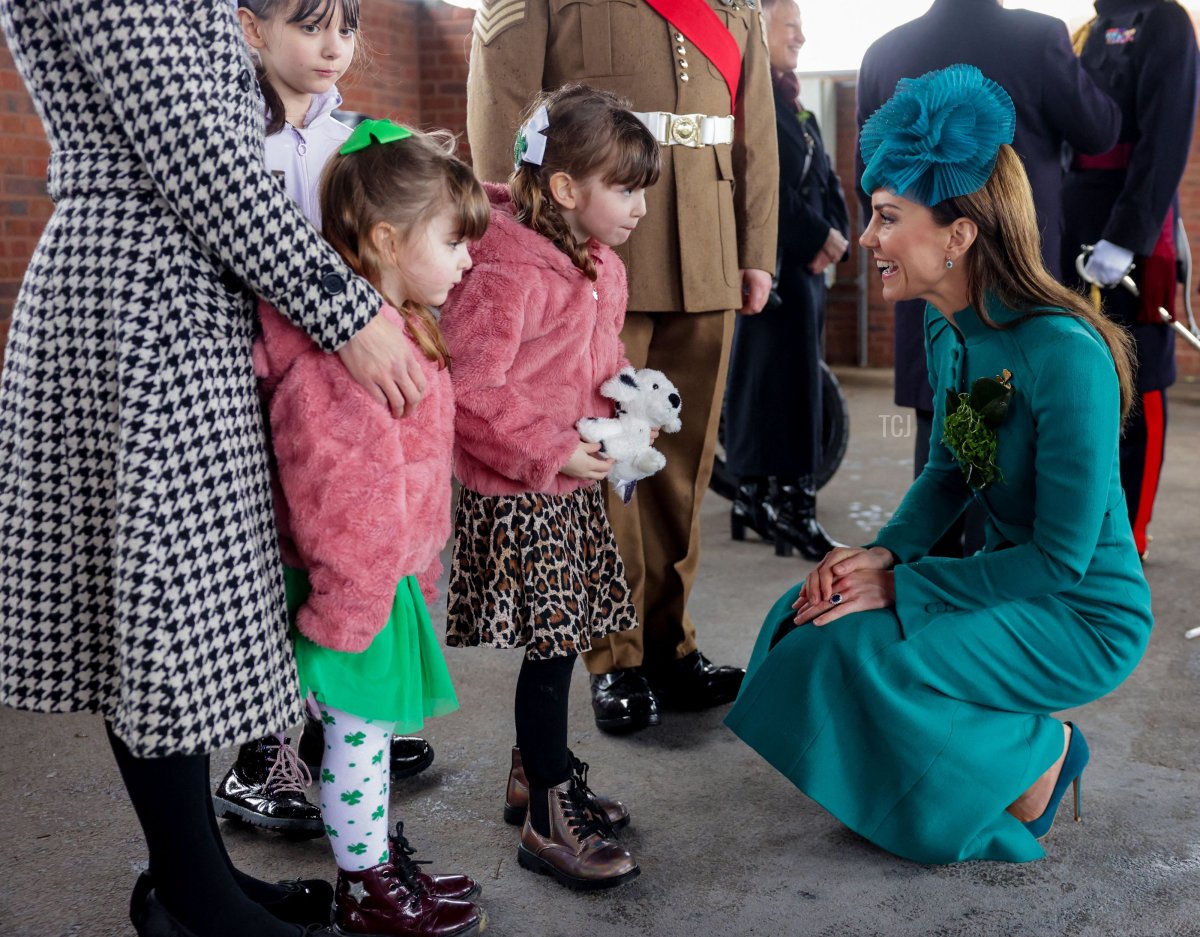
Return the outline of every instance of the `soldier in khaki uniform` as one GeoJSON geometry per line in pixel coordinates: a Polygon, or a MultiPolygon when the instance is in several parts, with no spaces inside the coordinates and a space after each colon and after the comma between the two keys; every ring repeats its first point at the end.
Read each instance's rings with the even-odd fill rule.
{"type": "Polygon", "coordinates": [[[762,309],[775,265],[778,173],[774,109],[764,30],[756,0],[653,0],[520,0],[484,0],[475,18],[468,92],[468,133],[475,169],[483,179],[505,181],[512,170],[513,141],[522,112],[537,91],[579,81],[626,97],[664,147],[661,181],[647,192],[648,213],[620,254],[628,269],[630,309],[622,335],[632,365],[662,369],[678,385],[684,402],[682,431],[657,440],[668,461],[662,473],[641,483],[628,506],[610,494],[610,514],[643,628],[611,636],[586,654],[598,727],[608,730],[631,730],[658,723],[658,705],[692,710],[731,701],[740,686],[743,670],[711,665],[697,650],[694,626],[685,608],[699,561],[699,506],[709,481],[735,310],[750,314],[762,309]]]}

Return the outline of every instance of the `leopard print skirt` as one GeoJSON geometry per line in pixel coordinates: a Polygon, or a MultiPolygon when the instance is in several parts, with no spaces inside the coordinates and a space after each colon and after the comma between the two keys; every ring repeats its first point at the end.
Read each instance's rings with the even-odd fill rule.
{"type": "Polygon", "coordinates": [[[463,487],[456,510],[453,556],[448,589],[447,645],[454,646],[525,647],[527,658],[540,659],[576,654],[590,649],[594,638],[639,625],[622,564],[606,513],[601,485],[595,484],[564,496],[533,492],[510,496],[485,496],[463,487]]]}

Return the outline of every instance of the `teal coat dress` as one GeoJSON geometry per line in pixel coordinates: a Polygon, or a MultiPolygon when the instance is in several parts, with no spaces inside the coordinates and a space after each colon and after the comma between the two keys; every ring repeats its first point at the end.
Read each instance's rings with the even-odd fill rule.
{"type": "Polygon", "coordinates": [[[1030,861],[1045,855],[1035,838],[1004,809],[1054,763],[1062,749],[1062,726],[1049,714],[1094,700],[1117,688],[1141,658],[1152,628],[1150,597],[1131,535],[1118,469],[1119,387],[1110,353],[1098,333],[1077,317],[1053,314],[1025,318],[1007,308],[988,309],[992,319],[1012,329],[990,329],[970,307],[955,314],[955,326],[930,306],[924,324],[936,410],[930,461],[875,542],[895,554],[895,607],[850,614],[825,627],[791,626],[799,585],[780,598],[764,621],[739,698],[725,720],[732,730],[801,789],[854,831],[893,853],[923,863],[944,863],[975,859],[1030,861]],[[1016,396],[998,432],[998,460],[1004,479],[983,492],[973,492],[940,436],[947,388],[965,392],[976,378],[998,375],[1009,369],[1016,396]],[[988,512],[985,549],[968,558],[925,557],[926,552],[973,496],[988,512]]]}

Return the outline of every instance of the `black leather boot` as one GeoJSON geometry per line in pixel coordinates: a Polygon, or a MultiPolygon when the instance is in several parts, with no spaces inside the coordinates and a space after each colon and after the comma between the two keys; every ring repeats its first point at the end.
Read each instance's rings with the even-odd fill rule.
{"type": "Polygon", "coordinates": [[[597,727],[603,731],[612,733],[631,732],[658,725],[660,721],[658,701],[639,668],[627,668],[604,674],[592,674],[590,678],[593,710],[597,727]]]}
{"type": "Polygon", "coordinates": [[[651,687],[665,710],[697,711],[732,702],[738,695],[745,673],[743,668],[715,665],[697,650],[680,659],[667,662],[646,672],[651,687]]]}
{"type": "MultiPolygon", "coordinates": [[[[434,759],[434,751],[427,741],[418,737],[394,735],[391,740],[390,753],[391,776],[393,780],[415,776],[430,766],[434,759]]],[[[324,750],[324,726],[320,719],[307,715],[297,748],[299,755],[312,773],[319,773],[324,750]]]]}
{"type": "Polygon", "coordinates": [[[768,500],[768,479],[759,477],[750,477],[740,480],[730,512],[731,538],[735,541],[744,541],[746,527],[756,532],[763,540],[770,542],[773,538],[773,506],[768,500]]]}
{"type": "Polygon", "coordinates": [[[832,549],[844,545],[831,539],[816,518],[816,490],[810,479],[795,479],[777,484],[773,499],[776,510],[774,530],[775,536],[775,551],[778,556],[790,556],[794,547],[805,558],[812,561],[820,561],[832,549]]]}
{"type": "Polygon", "coordinates": [[[273,736],[246,743],[240,747],[236,761],[222,782],[213,798],[214,809],[217,817],[287,834],[299,838],[315,838],[325,833],[319,808],[308,801],[304,793],[312,781],[307,768],[286,741],[282,744],[273,736]]]}

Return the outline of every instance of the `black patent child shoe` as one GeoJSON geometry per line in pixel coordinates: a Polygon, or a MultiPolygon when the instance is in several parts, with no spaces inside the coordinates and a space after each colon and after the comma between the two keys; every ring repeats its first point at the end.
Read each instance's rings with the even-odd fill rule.
{"type": "Polygon", "coordinates": [[[714,665],[697,650],[683,657],[648,673],[650,685],[664,708],[685,711],[697,711],[729,703],[737,697],[746,671],[742,668],[714,665]]]}
{"type": "Polygon", "coordinates": [[[291,746],[271,736],[241,745],[236,761],[222,782],[213,798],[216,817],[264,829],[280,832],[295,838],[313,838],[323,835],[324,827],[319,808],[308,801],[304,792],[312,782],[310,773],[291,746]]]}
{"type": "MultiPolygon", "coordinates": [[[[434,751],[427,741],[418,737],[393,735],[391,742],[390,756],[391,778],[398,779],[412,777],[427,769],[434,761],[434,751]]],[[[307,715],[297,748],[300,758],[314,774],[319,772],[324,750],[324,725],[320,719],[307,715]]]]}
{"type": "MultiPolygon", "coordinates": [[[[334,894],[333,886],[329,882],[318,879],[303,880],[288,880],[275,883],[283,892],[276,900],[257,903],[278,920],[304,927],[328,925],[331,918],[334,894]]],[[[145,911],[147,897],[153,889],[153,880],[148,871],[139,874],[130,902],[130,919],[136,928],[145,911]]]]}
{"type": "Polygon", "coordinates": [[[658,725],[660,721],[658,701],[639,668],[628,668],[604,674],[592,674],[590,678],[593,708],[597,727],[606,732],[616,733],[637,731],[646,727],[658,725]]]}

